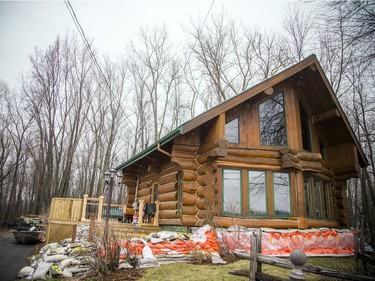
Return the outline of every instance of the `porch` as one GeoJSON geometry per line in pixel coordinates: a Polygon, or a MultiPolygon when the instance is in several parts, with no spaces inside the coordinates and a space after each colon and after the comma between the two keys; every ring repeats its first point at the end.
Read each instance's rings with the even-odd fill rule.
{"type": "MultiPolygon", "coordinates": [[[[46,243],[57,242],[63,239],[70,237],[74,239],[77,227],[83,225],[89,225],[93,223],[90,218],[95,217],[95,234],[102,235],[106,226],[107,210],[107,203],[104,203],[104,195],[97,198],[90,197],[86,194],[81,198],[53,198],[51,203],[49,215],[47,223],[46,243]]],[[[144,200],[138,200],[138,209],[136,214],[132,208],[127,208],[125,204],[110,204],[109,215],[109,226],[118,239],[123,239],[136,236],[141,236],[160,231],[159,222],[159,202],[151,203],[145,203],[144,200]]]]}

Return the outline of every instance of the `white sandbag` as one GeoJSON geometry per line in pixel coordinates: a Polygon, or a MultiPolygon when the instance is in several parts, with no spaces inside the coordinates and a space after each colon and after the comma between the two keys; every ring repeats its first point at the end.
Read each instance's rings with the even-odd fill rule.
{"type": "Polygon", "coordinates": [[[73,275],[69,270],[69,268],[65,268],[62,273],[62,276],[66,278],[72,278],[73,276],[73,275]]]}
{"type": "Polygon", "coordinates": [[[60,267],[62,270],[66,267],[72,265],[74,261],[74,259],[68,258],[69,259],[62,260],[60,263],[60,267]]]}
{"type": "Polygon", "coordinates": [[[44,279],[48,278],[47,277],[47,274],[49,270],[53,264],[53,263],[44,262],[40,262],[38,265],[38,266],[33,275],[33,280],[44,279]]]}
{"type": "Polygon", "coordinates": [[[47,256],[45,259],[46,262],[58,262],[62,261],[69,258],[68,257],[68,256],[60,254],[55,255],[47,256]]]}
{"type": "Polygon", "coordinates": [[[30,266],[26,266],[22,268],[18,273],[18,277],[22,278],[23,279],[28,279],[28,277],[32,277],[32,276],[34,272],[34,268],[30,266]]]}
{"type": "Polygon", "coordinates": [[[142,249],[142,255],[144,259],[149,260],[155,260],[155,257],[152,252],[151,248],[147,245],[142,249]]]}

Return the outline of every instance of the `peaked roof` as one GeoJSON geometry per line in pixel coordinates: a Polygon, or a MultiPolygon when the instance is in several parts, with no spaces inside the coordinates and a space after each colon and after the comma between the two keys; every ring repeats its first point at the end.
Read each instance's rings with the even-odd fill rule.
{"type": "MultiPolygon", "coordinates": [[[[329,107],[334,106],[339,112],[343,125],[342,129],[347,129],[347,133],[346,137],[352,141],[356,145],[362,166],[367,166],[368,164],[367,159],[342,108],[336,96],[315,55],[310,55],[310,56],[296,64],[282,71],[270,78],[260,83],[225,101],[205,112],[182,124],[178,127],[144,150],[125,162],[118,166],[115,170],[120,170],[129,166],[157,150],[159,145],[162,146],[173,140],[176,136],[185,134],[212,119],[234,107],[246,101],[273,86],[300,73],[309,68],[314,70],[320,83],[319,87],[315,87],[318,92],[328,92],[329,96],[325,95],[324,100],[328,105],[319,104],[316,108],[321,108],[323,113],[329,107]]],[[[315,97],[313,97],[312,102],[315,97]]]]}

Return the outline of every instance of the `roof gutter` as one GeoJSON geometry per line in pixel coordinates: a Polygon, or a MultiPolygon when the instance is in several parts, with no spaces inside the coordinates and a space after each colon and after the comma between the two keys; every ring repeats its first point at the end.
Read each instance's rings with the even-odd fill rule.
{"type": "Polygon", "coordinates": [[[121,164],[115,168],[117,172],[118,171],[121,170],[135,163],[150,154],[157,150],[158,151],[170,157],[172,156],[171,154],[166,151],[161,149],[161,145],[162,146],[174,139],[176,136],[181,135],[182,127],[180,126],[166,135],[157,142],[151,145],[147,148],[125,162],[121,164]]]}

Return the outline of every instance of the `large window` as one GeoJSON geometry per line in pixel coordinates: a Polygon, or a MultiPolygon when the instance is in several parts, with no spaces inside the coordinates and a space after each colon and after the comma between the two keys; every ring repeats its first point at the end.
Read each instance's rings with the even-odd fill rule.
{"type": "Polygon", "coordinates": [[[241,170],[223,169],[223,196],[222,200],[223,204],[222,205],[222,209],[224,213],[233,214],[242,214],[241,199],[241,170]]]}
{"type": "Polygon", "coordinates": [[[225,124],[225,136],[228,142],[231,143],[239,143],[239,118],[236,118],[231,121],[225,124]]]}
{"type": "Polygon", "coordinates": [[[274,211],[275,215],[280,216],[287,216],[291,215],[290,189],[289,177],[289,173],[284,173],[274,172],[273,175],[274,207],[274,211]]]}
{"type": "Polygon", "coordinates": [[[306,210],[306,216],[313,218],[333,218],[332,199],[332,188],[329,182],[324,181],[318,178],[311,177],[309,176],[305,176],[304,179],[305,196],[306,210]]]}
{"type": "Polygon", "coordinates": [[[241,169],[222,169],[222,215],[234,215],[252,217],[267,216],[273,216],[280,217],[291,216],[291,192],[289,174],[290,173],[241,169]]]}
{"type": "Polygon", "coordinates": [[[259,113],[260,135],[260,142],[262,145],[277,146],[287,146],[287,139],[286,122],[284,104],[284,97],[283,93],[280,93],[267,100],[259,105],[259,113]]]}
{"type": "Polygon", "coordinates": [[[249,215],[267,215],[267,205],[266,200],[267,196],[266,195],[267,191],[266,180],[266,173],[263,171],[249,171],[248,175],[249,181],[248,179],[249,185],[249,215]]]}

